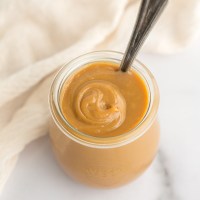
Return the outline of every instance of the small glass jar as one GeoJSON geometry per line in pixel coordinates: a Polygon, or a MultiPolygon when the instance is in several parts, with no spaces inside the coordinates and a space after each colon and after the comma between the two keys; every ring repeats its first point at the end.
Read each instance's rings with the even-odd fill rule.
{"type": "Polygon", "coordinates": [[[63,85],[67,78],[87,64],[101,61],[108,62],[120,63],[124,54],[118,52],[110,51],[100,51],[86,54],[79,57],[64,65],[63,66],[56,76],[52,84],[49,96],[50,109],[52,118],[50,125],[50,136],[53,150],[59,163],[67,174],[80,182],[96,187],[101,187],[108,188],[120,186],[138,177],[151,163],[157,152],[159,140],[159,125],[157,119],[157,114],[159,102],[159,94],[156,82],[150,71],[140,62],[136,60],[131,67],[142,77],[146,84],[149,94],[149,105],[148,110],[144,118],[137,127],[130,131],[122,134],[118,136],[103,138],[94,137],[81,132],[70,125],[61,112],[60,103],[60,96],[63,85]]]}

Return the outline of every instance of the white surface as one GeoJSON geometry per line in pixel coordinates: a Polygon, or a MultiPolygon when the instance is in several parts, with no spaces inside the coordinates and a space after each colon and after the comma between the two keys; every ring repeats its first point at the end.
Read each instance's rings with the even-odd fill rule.
{"type": "Polygon", "coordinates": [[[199,53],[200,49],[200,45],[196,45],[180,54],[171,56],[148,55],[146,54],[139,57],[148,66],[155,76],[159,85],[161,96],[161,101],[159,113],[159,117],[161,125],[161,141],[159,153],[153,164],[146,172],[143,176],[136,181],[118,189],[106,190],[99,190],[86,187],[79,184],[71,180],[65,175],[56,162],[52,154],[48,138],[46,137],[39,139],[28,146],[20,156],[16,167],[7,183],[0,199],[3,200],[37,200],[41,200],[46,199],[50,200],[59,199],[76,200],[80,199],[85,200],[98,200],[102,199],[117,200],[127,200],[131,199],[140,200],[200,200],[200,192],[199,188],[200,182],[200,147],[199,143],[200,139],[200,119],[199,115],[200,111],[200,57],[199,53]]]}

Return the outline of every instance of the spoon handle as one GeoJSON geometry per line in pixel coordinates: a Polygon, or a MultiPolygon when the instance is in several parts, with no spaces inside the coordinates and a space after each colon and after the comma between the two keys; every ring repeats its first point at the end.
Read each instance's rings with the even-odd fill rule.
{"type": "Polygon", "coordinates": [[[130,40],[123,58],[120,67],[121,71],[126,72],[131,65],[137,55],[138,51],[139,51],[153,26],[163,10],[168,1],[169,0],[142,0],[139,13],[137,17],[136,23],[132,34],[130,40]]]}

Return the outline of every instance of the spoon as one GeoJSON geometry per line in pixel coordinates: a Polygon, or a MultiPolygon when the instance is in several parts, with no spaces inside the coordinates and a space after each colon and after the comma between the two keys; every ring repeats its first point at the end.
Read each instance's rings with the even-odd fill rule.
{"type": "Polygon", "coordinates": [[[162,12],[168,1],[169,0],[142,0],[140,7],[139,13],[137,17],[136,23],[129,42],[126,50],[121,63],[120,66],[120,70],[125,73],[132,64],[137,55],[137,54],[142,46],[150,31],[162,12]]]}

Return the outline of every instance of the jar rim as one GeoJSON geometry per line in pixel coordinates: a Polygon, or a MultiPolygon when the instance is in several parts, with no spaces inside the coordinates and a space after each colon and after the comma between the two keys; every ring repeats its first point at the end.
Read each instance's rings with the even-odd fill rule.
{"type": "Polygon", "coordinates": [[[110,137],[97,137],[89,135],[78,130],[73,127],[66,119],[62,113],[59,101],[59,95],[61,91],[62,86],[68,77],[78,68],[80,68],[86,65],[90,62],[107,61],[116,62],[120,63],[123,56],[123,53],[115,51],[94,51],[82,55],[74,59],[69,62],[62,65],[60,69],[55,76],[50,89],[49,98],[50,113],[55,123],[61,131],[61,132],[74,141],[86,146],[98,148],[109,148],[121,146],[127,144],[136,140],[144,134],[154,121],[156,117],[159,104],[159,93],[157,84],[154,77],[144,64],[137,60],[135,60],[131,67],[138,72],[140,76],[144,78],[149,88],[149,94],[150,96],[149,101],[149,106],[147,111],[144,117],[137,126],[129,131],[119,135],[110,137]]]}

